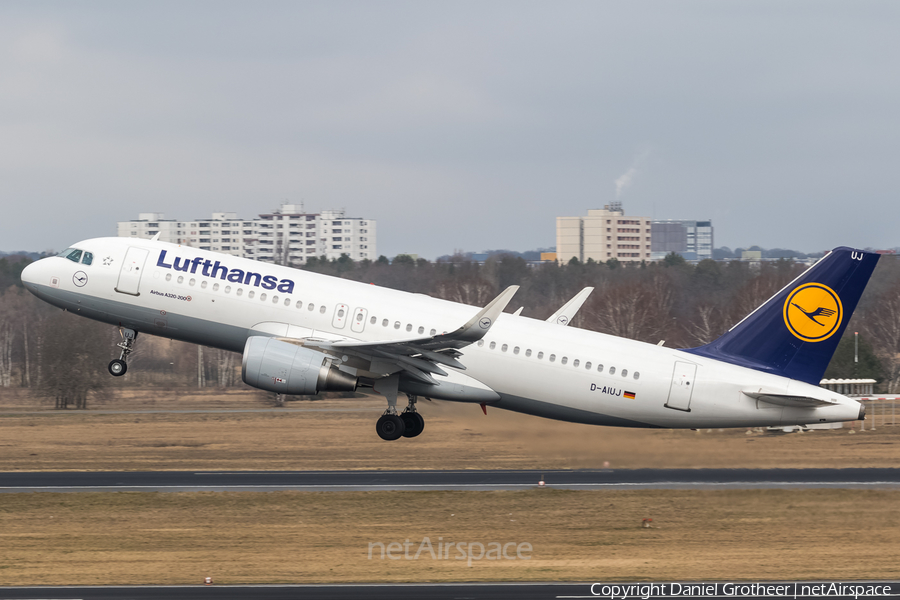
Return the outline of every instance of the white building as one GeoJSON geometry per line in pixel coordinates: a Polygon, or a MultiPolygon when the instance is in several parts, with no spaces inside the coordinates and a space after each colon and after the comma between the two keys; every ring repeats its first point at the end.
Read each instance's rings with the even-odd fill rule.
{"type": "Polygon", "coordinates": [[[557,217],[557,258],[560,263],[564,264],[575,258],[582,262],[592,259],[598,262],[604,262],[613,258],[621,262],[638,262],[651,259],[651,237],[650,220],[646,217],[625,216],[620,203],[614,203],[601,209],[590,209],[587,217],[557,217]]]}
{"type": "Polygon", "coordinates": [[[346,253],[354,261],[377,258],[376,221],[355,217],[346,217],[344,211],[331,210],[318,213],[305,213],[301,205],[284,204],[278,209],[251,220],[239,219],[235,213],[225,212],[213,213],[211,218],[191,221],[165,219],[163,213],[140,213],[137,220],[118,222],[118,236],[148,239],[159,233],[160,240],[279,264],[304,264],[311,256],[335,259],[346,253]]]}

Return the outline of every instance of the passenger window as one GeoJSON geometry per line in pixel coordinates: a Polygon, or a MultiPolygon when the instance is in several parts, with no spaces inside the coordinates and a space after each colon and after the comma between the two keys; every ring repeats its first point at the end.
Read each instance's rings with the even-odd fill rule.
{"type": "Polygon", "coordinates": [[[82,250],[72,249],[66,256],[66,258],[74,262],[78,263],[80,261],[82,254],[82,250]]]}
{"type": "Polygon", "coordinates": [[[376,316],[372,316],[370,319],[370,323],[373,325],[377,323],[377,318],[376,316]]]}
{"type": "Polygon", "coordinates": [[[230,286],[226,286],[224,289],[224,291],[226,294],[230,293],[231,289],[231,287],[230,286]]]}
{"type": "Polygon", "coordinates": [[[430,335],[433,336],[437,335],[436,334],[436,330],[435,329],[431,329],[430,331],[430,335]]]}
{"type": "Polygon", "coordinates": [[[184,277],[182,276],[178,276],[177,281],[178,284],[182,284],[184,280],[184,277]]]}
{"type": "Polygon", "coordinates": [[[309,303],[308,307],[308,311],[314,311],[315,307],[314,303],[309,303]]]}
{"type": "Polygon", "coordinates": [[[615,374],[616,370],[617,369],[613,366],[609,368],[609,374],[611,375],[615,374]]]}
{"type": "Polygon", "coordinates": [[[543,359],[544,353],[541,351],[540,353],[539,351],[537,357],[539,360],[543,359]]]}
{"type": "Polygon", "coordinates": [[[513,352],[516,355],[518,355],[520,351],[520,349],[517,345],[517,347],[514,347],[513,352]]]}
{"type": "Polygon", "coordinates": [[[419,335],[424,334],[424,327],[420,326],[417,331],[419,335]]]}
{"type": "Polygon", "coordinates": [[[324,315],[327,309],[326,306],[322,305],[319,312],[324,315]]]}
{"type": "Polygon", "coordinates": [[[574,359],[576,360],[573,360],[573,367],[577,367],[580,365],[580,361],[578,359],[574,359]]]}
{"type": "Polygon", "coordinates": [[[477,342],[477,346],[482,347],[483,347],[484,344],[484,340],[482,339],[477,342]]]}
{"type": "Polygon", "coordinates": [[[267,297],[267,294],[263,293],[260,296],[260,300],[263,301],[265,301],[267,297]]]}
{"type": "Polygon", "coordinates": [[[639,372],[635,372],[633,376],[634,379],[637,380],[640,378],[640,374],[639,372]]]}
{"type": "Polygon", "coordinates": [[[397,329],[399,329],[401,325],[402,324],[398,321],[397,320],[394,324],[394,328],[397,329]]]}
{"type": "Polygon", "coordinates": [[[621,373],[622,377],[627,377],[628,371],[627,369],[623,369],[621,373]]]}
{"type": "Polygon", "coordinates": [[[254,290],[250,290],[248,293],[248,298],[252,299],[253,298],[255,297],[255,292],[254,290]]]}
{"type": "Polygon", "coordinates": [[[592,364],[591,362],[586,362],[585,365],[585,369],[590,371],[592,364]]]}
{"type": "Polygon", "coordinates": [[[555,354],[551,354],[549,357],[549,361],[551,362],[555,362],[556,358],[556,356],[555,354]]]}
{"type": "Polygon", "coordinates": [[[490,341],[489,348],[492,350],[496,348],[496,344],[493,340],[491,343],[490,341]]]}
{"type": "Polygon", "coordinates": [[[172,275],[171,273],[167,273],[166,276],[166,281],[171,281],[172,277],[172,275]]]}
{"type": "Polygon", "coordinates": [[[93,254],[89,252],[84,252],[81,262],[85,265],[91,265],[92,263],[93,258],[93,254]]]}
{"type": "Polygon", "coordinates": [[[407,332],[411,332],[412,330],[412,326],[411,324],[407,324],[406,329],[407,332]]]}
{"type": "Polygon", "coordinates": [[[289,298],[285,298],[284,302],[284,306],[286,307],[290,306],[291,303],[291,299],[289,298]]]}
{"type": "Polygon", "coordinates": [[[363,320],[364,316],[362,312],[361,312],[356,315],[356,321],[361,323],[363,320]]]}
{"type": "Polygon", "coordinates": [[[236,295],[239,296],[241,296],[243,292],[242,288],[238,288],[236,291],[236,295]]]}
{"type": "Polygon", "coordinates": [[[561,364],[566,365],[568,361],[567,357],[563,356],[561,360],[561,364]]]}
{"type": "Polygon", "coordinates": [[[302,309],[303,307],[303,302],[299,300],[296,303],[296,308],[298,309],[302,309]]]}
{"type": "Polygon", "coordinates": [[[205,280],[201,282],[201,287],[202,289],[206,289],[207,285],[207,280],[206,282],[205,280]]]}
{"type": "Polygon", "coordinates": [[[214,292],[215,291],[218,291],[220,286],[219,285],[218,283],[214,283],[212,288],[214,292]]]}
{"type": "Polygon", "coordinates": [[[508,346],[507,344],[503,344],[501,348],[501,351],[506,352],[508,348],[508,346]]]}
{"type": "Polygon", "coordinates": [[[531,349],[527,349],[525,352],[525,356],[528,357],[529,357],[532,355],[532,351],[531,349]]]}
{"type": "Polygon", "coordinates": [[[602,373],[604,370],[604,365],[602,364],[598,364],[597,369],[598,372],[602,373]]]}

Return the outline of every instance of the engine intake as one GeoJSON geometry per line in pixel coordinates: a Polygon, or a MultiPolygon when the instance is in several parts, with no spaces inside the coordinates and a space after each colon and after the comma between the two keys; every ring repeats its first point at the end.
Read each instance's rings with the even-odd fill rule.
{"type": "Polygon", "coordinates": [[[282,394],[301,395],[312,395],[326,391],[356,391],[359,379],[335,368],[329,357],[323,353],[272,338],[260,336],[251,336],[246,341],[242,362],[242,378],[245,383],[253,387],[282,394]]]}

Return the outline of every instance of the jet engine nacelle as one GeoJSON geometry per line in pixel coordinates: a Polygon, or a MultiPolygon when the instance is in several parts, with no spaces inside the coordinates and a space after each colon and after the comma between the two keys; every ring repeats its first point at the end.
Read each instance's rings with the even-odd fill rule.
{"type": "Polygon", "coordinates": [[[272,338],[260,336],[252,336],[247,339],[244,350],[242,364],[242,378],[244,382],[253,387],[282,394],[301,395],[312,395],[326,391],[356,391],[358,379],[334,367],[329,357],[323,353],[272,338]]]}

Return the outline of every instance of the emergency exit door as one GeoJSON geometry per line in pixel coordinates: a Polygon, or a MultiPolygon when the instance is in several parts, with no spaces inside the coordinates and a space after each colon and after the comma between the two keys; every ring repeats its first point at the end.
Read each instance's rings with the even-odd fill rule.
{"type": "Polygon", "coordinates": [[[665,406],[677,410],[689,412],[691,399],[696,375],[696,364],[678,361],[675,364],[668,398],[665,406]]]}

